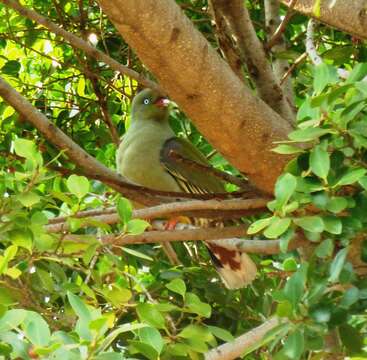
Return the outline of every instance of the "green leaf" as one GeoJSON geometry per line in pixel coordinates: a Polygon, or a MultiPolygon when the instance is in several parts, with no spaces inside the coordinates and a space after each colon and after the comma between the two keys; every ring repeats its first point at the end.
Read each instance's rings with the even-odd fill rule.
{"type": "Polygon", "coordinates": [[[146,323],[151,326],[155,328],[161,329],[165,329],[166,328],[165,324],[165,320],[161,313],[156,309],[154,305],[145,303],[141,303],[137,305],[136,310],[139,317],[141,321],[146,323]]]}
{"type": "Polygon", "coordinates": [[[304,150],[298,147],[291,145],[285,144],[283,144],[279,145],[271,150],[274,152],[280,154],[291,154],[302,153],[304,150]]]}
{"type": "Polygon", "coordinates": [[[17,200],[19,200],[23,206],[27,207],[31,207],[36,204],[40,202],[41,198],[41,197],[34,192],[31,191],[27,191],[29,192],[18,194],[17,196],[17,200]]]}
{"type": "Polygon", "coordinates": [[[185,297],[186,291],[186,286],[183,280],[178,278],[171,280],[166,286],[168,289],[182,296],[183,297],[185,297]]]}
{"type": "Polygon", "coordinates": [[[141,328],[138,332],[141,342],[145,343],[151,346],[156,350],[158,354],[160,354],[163,348],[164,344],[163,339],[160,333],[157,329],[149,327],[141,328]]]}
{"type": "Polygon", "coordinates": [[[22,273],[19,269],[15,267],[10,267],[12,268],[8,268],[5,272],[5,274],[13,279],[16,279],[20,277],[22,273]]]}
{"type": "Polygon", "coordinates": [[[296,188],[297,184],[297,180],[296,177],[289,173],[287,173],[278,178],[278,179],[275,186],[275,195],[277,203],[277,208],[281,209],[288,201],[294,192],[296,188]]]}
{"type": "Polygon", "coordinates": [[[159,355],[155,349],[155,348],[148,344],[143,342],[134,340],[129,340],[130,348],[132,351],[140,353],[150,360],[159,360],[159,355]]]}
{"type": "Polygon", "coordinates": [[[324,240],[316,247],[315,252],[316,255],[321,258],[330,257],[333,253],[334,248],[334,244],[332,239],[327,239],[325,240],[324,240]]]}
{"type": "Polygon", "coordinates": [[[68,300],[74,311],[83,322],[88,323],[92,320],[92,315],[90,311],[86,305],[79,297],[68,291],[67,294],[68,300]]]}
{"type": "Polygon", "coordinates": [[[330,233],[338,235],[339,234],[341,234],[342,230],[342,223],[340,219],[334,216],[324,216],[323,219],[324,226],[326,231],[330,233]]]}
{"type": "Polygon", "coordinates": [[[13,60],[10,60],[5,63],[5,65],[1,68],[1,72],[4,74],[6,74],[16,78],[19,76],[19,72],[21,68],[21,64],[17,61],[13,60]]]}
{"type": "Polygon", "coordinates": [[[123,224],[127,224],[131,219],[132,215],[132,211],[133,211],[131,203],[128,199],[122,197],[118,199],[117,204],[117,211],[123,224]]]}
{"type": "Polygon", "coordinates": [[[120,326],[119,326],[108,334],[103,340],[101,344],[98,349],[98,351],[102,351],[108,349],[108,348],[115,340],[119,335],[123,333],[137,330],[148,326],[145,324],[136,323],[136,324],[127,323],[120,326]]]}
{"type": "Polygon", "coordinates": [[[339,276],[343,268],[346,258],[348,252],[348,248],[344,248],[339,251],[332,262],[330,266],[330,272],[329,281],[332,282],[337,282],[339,278],[339,276]]]}
{"type": "Polygon", "coordinates": [[[362,186],[364,190],[367,190],[367,176],[363,176],[363,177],[359,179],[358,183],[362,186]]]}
{"type": "Polygon", "coordinates": [[[122,251],[123,251],[129,254],[142,259],[150,261],[151,261],[155,260],[149,256],[146,255],[136,250],[130,248],[124,247],[120,247],[122,251]]]}
{"type": "Polygon", "coordinates": [[[107,287],[102,291],[107,300],[117,307],[122,306],[120,305],[125,304],[131,299],[132,295],[132,294],[130,290],[126,288],[118,286],[117,284],[114,284],[108,287],[107,287]]]}
{"type": "Polygon", "coordinates": [[[187,310],[191,312],[207,318],[210,318],[211,314],[211,307],[209,304],[202,302],[196,294],[188,292],[185,297],[185,306],[187,310]]]}
{"type": "Polygon", "coordinates": [[[276,315],[280,317],[290,317],[292,313],[293,307],[291,303],[287,300],[285,301],[283,301],[277,304],[276,311],[276,315]]]}
{"type": "Polygon", "coordinates": [[[7,262],[11,261],[15,256],[18,250],[18,246],[14,245],[10,245],[12,246],[7,247],[4,252],[4,257],[7,262]]]}
{"type": "Polygon", "coordinates": [[[333,187],[347,185],[352,184],[358,181],[366,174],[367,170],[367,169],[362,168],[358,168],[358,169],[349,170],[346,174],[345,173],[333,187]]]}
{"type": "Polygon", "coordinates": [[[301,356],[304,350],[304,337],[303,333],[299,330],[298,329],[289,335],[284,344],[284,346],[283,350],[285,355],[290,359],[294,360],[298,360],[301,356]]]}
{"type": "Polygon", "coordinates": [[[260,231],[269,225],[273,218],[274,217],[268,217],[270,218],[260,219],[256,221],[251,224],[247,231],[248,234],[254,234],[260,231]]]}
{"type": "Polygon", "coordinates": [[[330,199],[326,206],[326,209],[331,212],[336,213],[338,213],[345,209],[348,205],[348,200],[343,197],[334,197],[330,199]]]}
{"type": "Polygon", "coordinates": [[[288,136],[291,140],[303,142],[310,141],[317,139],[322,136],[329,133],[333,133],[333,130],[329,129],[316,128],[310,127],[311,128],[299,129],[294,131],[289,134],[288,136]]]}
{"type": "Polygon", "coordinates": [[[70,192],[76,196],[79,198],[77,199],[82,199],[88,192],[90,187],[88,179],[86,177],[73,174],[72,176],[71,174],[67,180],[67,186],[70,192]]]}
{"type": "Polygon", "coordinates": [[[327,85],[336,83],[339,80],[336,68],[325,63],[321,63],[321,64],[314,67],[314,80],[313,85],[316,95],[320,94],[325,88],[327,85]]]}
{"type": "Polygon", "coordinates": [[[32,343],[37,346],[48,346],[51,339],[50,329],[46,321],[37,313],[28,310],[24,323],[23,327],[25,334],[32,343]]]}
{"type": "Polygon", "coordinates": [[[367,74],[367,63],[357,63],[359,64],[355,65],[353,69],[350,73],[346,81],[347,84],[362,80],[367,74]]]}
{"type": "MultiPolygon", "coordinates": [[[[364,340],[363,336],[360,331],[350,325],[345,323],[340,326],[339,327],[339,332],[341,340],[343,344],[350,352],[354,353],[358,353],[362,351],[362,347],[364,346],[364,340]]],[[[359,359],[361,360],[365,357],[362,357],[358,358],[354,357],[350,359],[354,359],[357,360],[359,359]]]]}
{"type": "Polygon", "coordinates": [[[264,232],[264,235],[268,238],[273,239],[278,237],[284,233],[289,227],[291,223],[291,219],[289,218],[281,218],[274,216],[272,221],[269,226],[264,232]]]}
{"type": "Polygon", "coordinates": [[[348,308],[359,300],[359,296],[360,292],[358,288],[354,286],[350,288],[344,293],[344,294],[341,300],[340,305],[342,307],[348,309],[348,308]]]}
{"type": "Polygon", "coordinates": [[[293,308],[296,308],[304,294],[304,290],[307,276],[308,268],[308,264],[304,262],[299,268],[296,273],[293,274],[288,280],[285,286],[283,291],[286,298],[292,304],[293,308]]]}
{"type": "Polygon", "coordinates": [[[294,223],[299,226],[306,230],[306,231],[320,233],[325,230],[324,229],[324,224],[322,218],[318,216],[307,216],[299,218],[293,219],[294,223]]]}
{"type": "Polygon", "coordinates": [[[80,96],[85,96],[85,80],[83,76],[82,75],[79,79],[77,87],[77,94],[80,96]]]}
{"type": "Polygon", "coordinates": [[[18,245],[16,246],[22,247],[26,249],[27,249],[30,253],[32,249],[33,237],[32,232],[28,229],[20,230],[22,229],[16,229],[18,230],[13,230],[9,232],[9,238],[13,245],[18,245]]]}
{"type": "Polygon", "coordinates": [[[232,334],[227,330],[219,327],[206,325],[208,326],[207,327],[211,332],[214,336],[226,342],[229,342],[234,340],[234,338],[232,334]]]}
{"type": "Polygon", "coordinates": [[[200,339],[205,342],[210,341],[212,337],[210,332],[208,328],[200,325],[187,325],[177,336],[188,339],[200,339]]]}
{"type": "Polygon", "coordinates": [[[13,141],[14,148],[15,152],[18,156],[23,157],[29,159],[29,158],[33,158],[36,153],[37,153],[37,149],[35,144],[33,141],[25,139],[18,138],[13,141]]]}
{"type": "Polygon", "coordinates": [[[310,160],[310,166],[313,173],[319,177],[325,180],[326,180],[327,177],[330,169],[330,158],[328,152],[320,145],[318,145],[314,147],[315,148],[311,151],[310,160]]]}
{"type": "Polygon", "coordinates": [[[22,324],[27,316],[27,311],[22,309],[11,309],[13,310],[8,310],[0,319],[0,332],[2,333],[16,328],[21,324],[22,324]]]}
{"type": "Polygon", "coordinates": [[[150,226],[149,222],[146,221],[141,219],[132,219],[127,222],[127,232],[132,235],[137,235],[141,234],[150,226]]]}
{"type": "Polygon", "coordinates": [[[286,272],[292,271],[292,272],[297,270],[298,265],[296,261],[293,257],[291,257],[284,260],[282,266],[283,264],[283,267],[284,271],[288,271],[286,272]]]}

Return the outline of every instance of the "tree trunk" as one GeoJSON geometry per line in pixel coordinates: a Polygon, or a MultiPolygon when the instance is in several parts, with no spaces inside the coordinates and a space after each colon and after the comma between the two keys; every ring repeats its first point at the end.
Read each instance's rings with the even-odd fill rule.
{"type": "Polygon", "coordinates": [[[181,11],[173,0],[100,0],[99,3],[124,38],[157,78],[164,89],[192,119],[197,127],[213,146],[219,150],[227,159],[242,172],[248,175],[249,179],[260,189],[272,193],[274,183],[288,159],[284,156],[280,156],[270,151],[274,146],[274,141],[284,140],[291,128],[289,124],[261,100],[253,96],[240,80],[181,11]]]}

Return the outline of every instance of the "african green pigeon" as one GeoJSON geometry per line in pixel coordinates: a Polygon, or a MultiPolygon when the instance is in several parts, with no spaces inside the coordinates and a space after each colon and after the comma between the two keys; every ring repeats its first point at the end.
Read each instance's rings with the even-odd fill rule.
{"type": "MultiPolygon", "coordinates": [[[[124,136],[117,153],[117,168],[119,173],[134,183],[153,189],[167,191],[198,193],[205,193],[224,192],[224,185],[218,178],[210,174],[173,159],[169,155],[172,150],[184,158],[203,164],[208,165],[208,161],[191,143],[184,139],[176,137],[168,122],[169,115],[168,100],[157,92],[150,89],[145,89],[134,98],[132,103],[131,124],[124,136]]],[[[252,282],[256,275],[256,266],[247,254],[226,249],[219,241],[206,243],[212,258],[213,262],[225,285],[231,289],[241,288],[252,282]]]]}

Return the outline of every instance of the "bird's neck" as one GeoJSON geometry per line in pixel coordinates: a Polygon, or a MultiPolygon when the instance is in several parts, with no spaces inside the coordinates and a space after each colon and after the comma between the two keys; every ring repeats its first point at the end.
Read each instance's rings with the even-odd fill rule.
{"type": "Polygon", "coordinates": [[[135,120],[133,116],[128,132],[133,133],[139,132],[140,133],[146,133],[144,132],[160,134],[161,137],[167,137],[168,134],[169,137],[174,136],[173,130],[171,128],[168,121],[168,117],[165,119],[154,119],[141,117],[135,120]]]}

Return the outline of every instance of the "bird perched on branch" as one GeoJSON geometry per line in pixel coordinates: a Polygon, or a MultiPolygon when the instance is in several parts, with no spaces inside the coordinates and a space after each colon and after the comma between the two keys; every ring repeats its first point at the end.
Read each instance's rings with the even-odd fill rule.
{"type": "MultiPolygon", "coordinates": [[[[131,123],[117,152],[117,169],[120,174],[135,183],[153,189],[167,191],[198,193],[224,193],[224,185],[221,180],[209,173],[205,173],[199,169],[187,166],[182,162],[175,161],[170,155],[172,151],[184,158],[205,165],[209,164],[205,156],[188,141],[184,139],[176,137],[168,122],[169,116],[168,99],[162,96],[157,92],[150,89],[145,89],[134,98],[132,104],[131,123]]],[[[241,288],[249,284],[256,277],[256,266],[247,254],[227,249],[216,242],[206,242],[214,264],[225,285],[231,289],[241,288]]]]}

